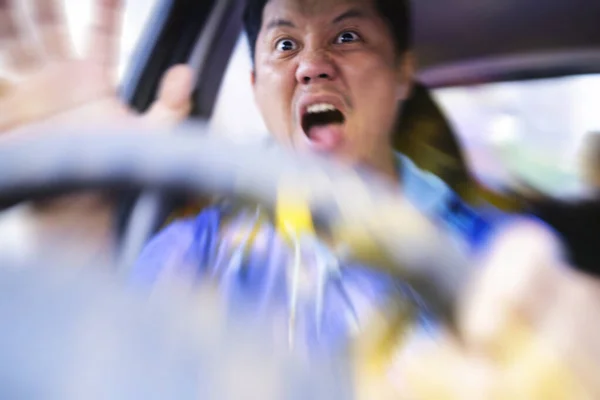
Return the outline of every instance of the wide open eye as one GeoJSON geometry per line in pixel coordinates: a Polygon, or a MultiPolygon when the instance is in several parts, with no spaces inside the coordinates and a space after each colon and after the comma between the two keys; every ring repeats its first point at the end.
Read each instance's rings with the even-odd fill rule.
{"type": "Polygon", "coordinates": [[[284,52],[296,50],[298,46],[296,42],[294,40],[287,38],[283,39],[280,39],[276,44],[277,51],[278,50],[284,52]]]}
{"type": "Polygon", "coordinates": [[[336,37],[336,44],[353,43],[361,40],[360,36],[355,32],[351,31],[345,31],[336,37]]]}

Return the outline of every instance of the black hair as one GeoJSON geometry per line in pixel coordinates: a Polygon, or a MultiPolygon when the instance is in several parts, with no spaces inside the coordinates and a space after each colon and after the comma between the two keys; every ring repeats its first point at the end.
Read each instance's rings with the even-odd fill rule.
{"type": "MultiPolygon", "coordinates": [[[[388,24],[392,32],[398,54],[402,54],[410,48],[412,44],[411,10],[409,0],[374,0],[377,8],[380,14],[388,24]]],[[[245,32],[248,40],[253,65],[254,64],[257,39],[262,25],[263,10],[269,0],[247,0],[243,17],[243,23],[245,32]]]]}

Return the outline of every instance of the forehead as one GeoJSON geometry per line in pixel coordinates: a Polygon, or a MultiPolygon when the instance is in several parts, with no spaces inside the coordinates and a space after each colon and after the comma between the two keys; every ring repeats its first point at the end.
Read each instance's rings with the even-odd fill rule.
{"type": "Polygon", "coordinates": [[[308,18],[312,19],[319,18],[328,18],[350,9],[360,11],[366,15],[376,16],[375,0],[269,0],[265,7],[264,14],[264,18],[283,17],[289,17],[308,18]]]}

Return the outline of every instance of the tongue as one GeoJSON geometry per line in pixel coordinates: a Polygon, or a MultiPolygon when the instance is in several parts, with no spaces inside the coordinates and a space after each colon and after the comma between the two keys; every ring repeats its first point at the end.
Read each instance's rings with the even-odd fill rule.
{"type": "Polygon", "coordinates": [[[339,125],[330,124],[328,125],[316,125],[310,128],[307,135],[312,145],[318,149],[327,151],[335,149],[342,141],[343,137],[342,131],[339,125]]]}

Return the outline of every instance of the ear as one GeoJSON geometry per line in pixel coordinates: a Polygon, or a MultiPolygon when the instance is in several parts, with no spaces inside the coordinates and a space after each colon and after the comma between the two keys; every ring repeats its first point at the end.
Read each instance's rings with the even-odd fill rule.
{"type": "Polygon", "coordinates": [[[251,72],[251,84],[253,88],[254,88],[254,87],[256,83],[256,74],[254,69],[252,69],[251,72]]]}
{"type": "Polygon", "coordinates": [[[407,100],[411,93],[414,80],[415,66],[415,59],[413,51],[407,51],[402,55],[398,65],[397,86],[398,84],[397,99],[399,101],[403,101],[407,100]]]}

